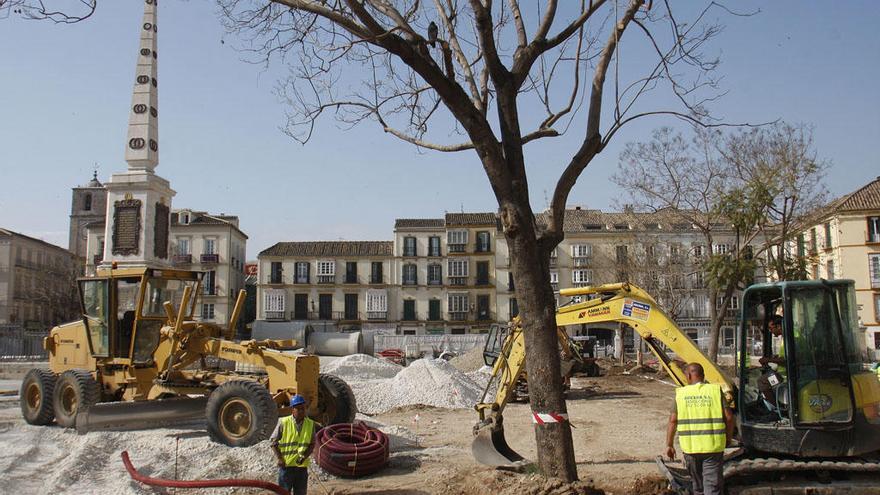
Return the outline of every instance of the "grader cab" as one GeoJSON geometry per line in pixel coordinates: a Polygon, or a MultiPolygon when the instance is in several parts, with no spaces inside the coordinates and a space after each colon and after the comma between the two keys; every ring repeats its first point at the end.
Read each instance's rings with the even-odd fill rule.
{"type": "Polygon", "coordinates": [[[356,412],[354,397],[348,385],[336,376],[320,374],[318,356],[286,352],[303,346],[294,340],[233,341],[234,330],[243,302],[244,290],[240,293],[227,326],[195,320],[194,315],[201,279],[201,272],[144,268],[108,270],[93,277],[79,280],[83,319],[56,327],[43,342],[49,356],[49,369],[32,369],[24,379],[20,396],[23,416],[29,424],[46,425],[54,421],[64,427],[76,427],[80,432],[108,428],[132,429],[172,423],[187,419],[205,418],[211,439],[232,446],[248,446],[267,438],[279,416],[288,413],[287,404],[295,393],[308,399],[308,414],[319,423],[328,424],[352,421],[356,412]]]}

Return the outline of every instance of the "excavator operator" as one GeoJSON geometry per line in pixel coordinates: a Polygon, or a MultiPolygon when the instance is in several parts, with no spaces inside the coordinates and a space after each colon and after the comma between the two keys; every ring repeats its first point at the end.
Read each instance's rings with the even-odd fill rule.
{"type": "MultiPolygon", "coordinates": [[[[773,388],[784,382],[787,376],[786,362],[784,344],[782,341],[779,347],[778,354],[760,357],[759,363],[767,369],[758,380],[757,385],[767,407],[771,411],[775,411],[777,407],[776,395],[773,388]],[[770,363],[775,364],[777,369],[772,370],[769,366],[770,363]]],[[[768,329],[771,336],[770,341],[774,337],[779,337],[783,334],[782,325],[782,315],[774,314],[768,322],[768,329]]],[[[764,344],[764,349],[772,349],[772,342],[769,341],[764,344]]]]}

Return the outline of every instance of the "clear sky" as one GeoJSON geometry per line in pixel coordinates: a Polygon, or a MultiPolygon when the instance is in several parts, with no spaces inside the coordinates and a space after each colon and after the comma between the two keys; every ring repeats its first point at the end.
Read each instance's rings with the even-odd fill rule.
{"type": "MultiPolygon", "coordinates": [[[[158,24],[160,163],[156,173],[170,180],[177,192],[173,207],[239,215],[243,231],[249,235],[248,258],[280,240],[391,240],[394,218],[442,217],[445,211],[496,211],[496,203],[474,151],[449,154],[422,152],[385,134],[372,122],[347,130],[329,119],[321,122],[312,140],[304,147],[282,133],[284,109],[273,91],[284,67],[277,63],[268,68],[244,62],[237,39],[223,33],[212,2],[167,0],[160,5],[158,24]]],[[[96,163],[101,181],[126,168],[123,155],[143,3],[139,0],[102,0],[94,17],[81,24],[63,25],[10,18],[0,20],[0,206],[0,225],[66,247],[72,186],[87,183],[96,163]]],[[[880,2],[868,0],[825,3],[795,1],[735,2],[738,9],[761,8],[761,14],[748,18],[725,17],[726,30],[710,46],[722,57],[723,86],[730,92],[712,108],[730,122],[782,120],[814,124],[816,145],[820,155],[834,162],[827,181],[833,195],[848,193],[880,175],[877,147],[880,142],[880,33],[880,2]]],[[[624,129],[583,174],[568,203],[606,209],[624,200],[609,180],[624,143],[648,137],[651,128],[671,122],[657,118],[624,129]]],[[[543,210],[561,168],[583,136],[572,135],[531,146],[527,151],[533,209],[543,210]]]]}

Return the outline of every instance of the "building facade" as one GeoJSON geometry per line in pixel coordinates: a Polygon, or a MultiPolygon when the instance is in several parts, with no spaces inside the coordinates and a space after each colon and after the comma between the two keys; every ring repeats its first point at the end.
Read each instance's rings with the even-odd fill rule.
{"type": "MultiPolygon", "coordinates": [[[[505,323],[518,314],[519,306],[506,243],[495,213],[448,213],[442,218],[396,219],[392,241],[281,242],[260,253],[257,320],[299,322],[317,329],[367,330],[372,327],[382,327],[404,335],[485,333],[492,323],[505,323]],[[368,284],[360,278],[365,272],[371,274],[368,284]],[[381,272],[381,280],[373,276],[381,272]]],[[[700,266],[708,251],[701,231],[667,212],[648,214],[629,212],[612,213],[575,208],[567,210],[564,225],[565,237],[550,258],[550,278],[557,295],[561,289],[624,281],[635,283],[650,291],[691,338],[707,347],[710,324],[710,296],[700,266]]],[[[722,349],[733,347],[739,300],[738,293],[729,308],[722,331],[722,349]]],[[[717,227],[713,234],[715,252],[729,252],[733,247],[733,230],[717,227]]],[[[594,326],[581,329],[610,342],[614,326],[594,326]]],[[[568,299],[557,296],[557,305],[566,304],[568,299]]]]}
{"type": "Polygon", "coordinates": [[[88,251],[88,225],[96,222],[103,223],[106,213],[107,191],[97,177],[96,171],[91,180],[85,185],[72,188],[71,209],[69,227],[69,244],[68,249],[78,257],[82,265],[86,265],[86,258],[88,251]]]}
{"type": "MultiPolygon", "coordinates": [[[[239,229],[239,217],[222,214],[213,215],[203,211],[183,209],[171,212],[170,233],[170,260],[173,267],[184,270],[200,271],[204,273],[196,316],[203,320],[223,324],[228,321],[239,291],[245,289],[245,263],[247,235],[239,229]]],[[[92,275],[103,260],[105,228],[104,221],[88,223],[87,260],[86,273],[92,275]]]]}
{"type": "Polygon", "coordinates": [[[44,332],[56,325],[75,319],[80,312],[75,280],[79,273],[77,258],[68,250],[28,236],[0,228],[0,324],[13,324],[33,332],[44,332]]]}
{"type": "Polygon", "coordinates": [[[384,325],[398,312],[395,299],[389,290],[393,282],[393,243],[389,241],[319,241],[315,242],[280,242],[261,252],[258,258],[257,319],[269,321],[291,321],[310,322],[313,328],[327,330],[361,329],[373,323],[384,325]]]}
{"type": "Polygon", "coordinates": [[[799,256],[807,259],[807,277],[814,279],[852,279],[855,283],[857,306],[860,325],[866,328],[866,346],[880,356],[880,176],[859,189],[832,202],[815,215],[797,236],[794,248],[799,256]]]}

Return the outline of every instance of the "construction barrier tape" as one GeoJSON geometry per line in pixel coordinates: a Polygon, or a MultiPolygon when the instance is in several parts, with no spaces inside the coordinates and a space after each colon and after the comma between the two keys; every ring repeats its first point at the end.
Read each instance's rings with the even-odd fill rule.
{"type": "Polygon", "coordinates": [[[532,415],[533,419],[533,423],[541,425],[549,423],[560,423],[568,421],[568,413],[537,413],[533,412],[532,415]]]}

